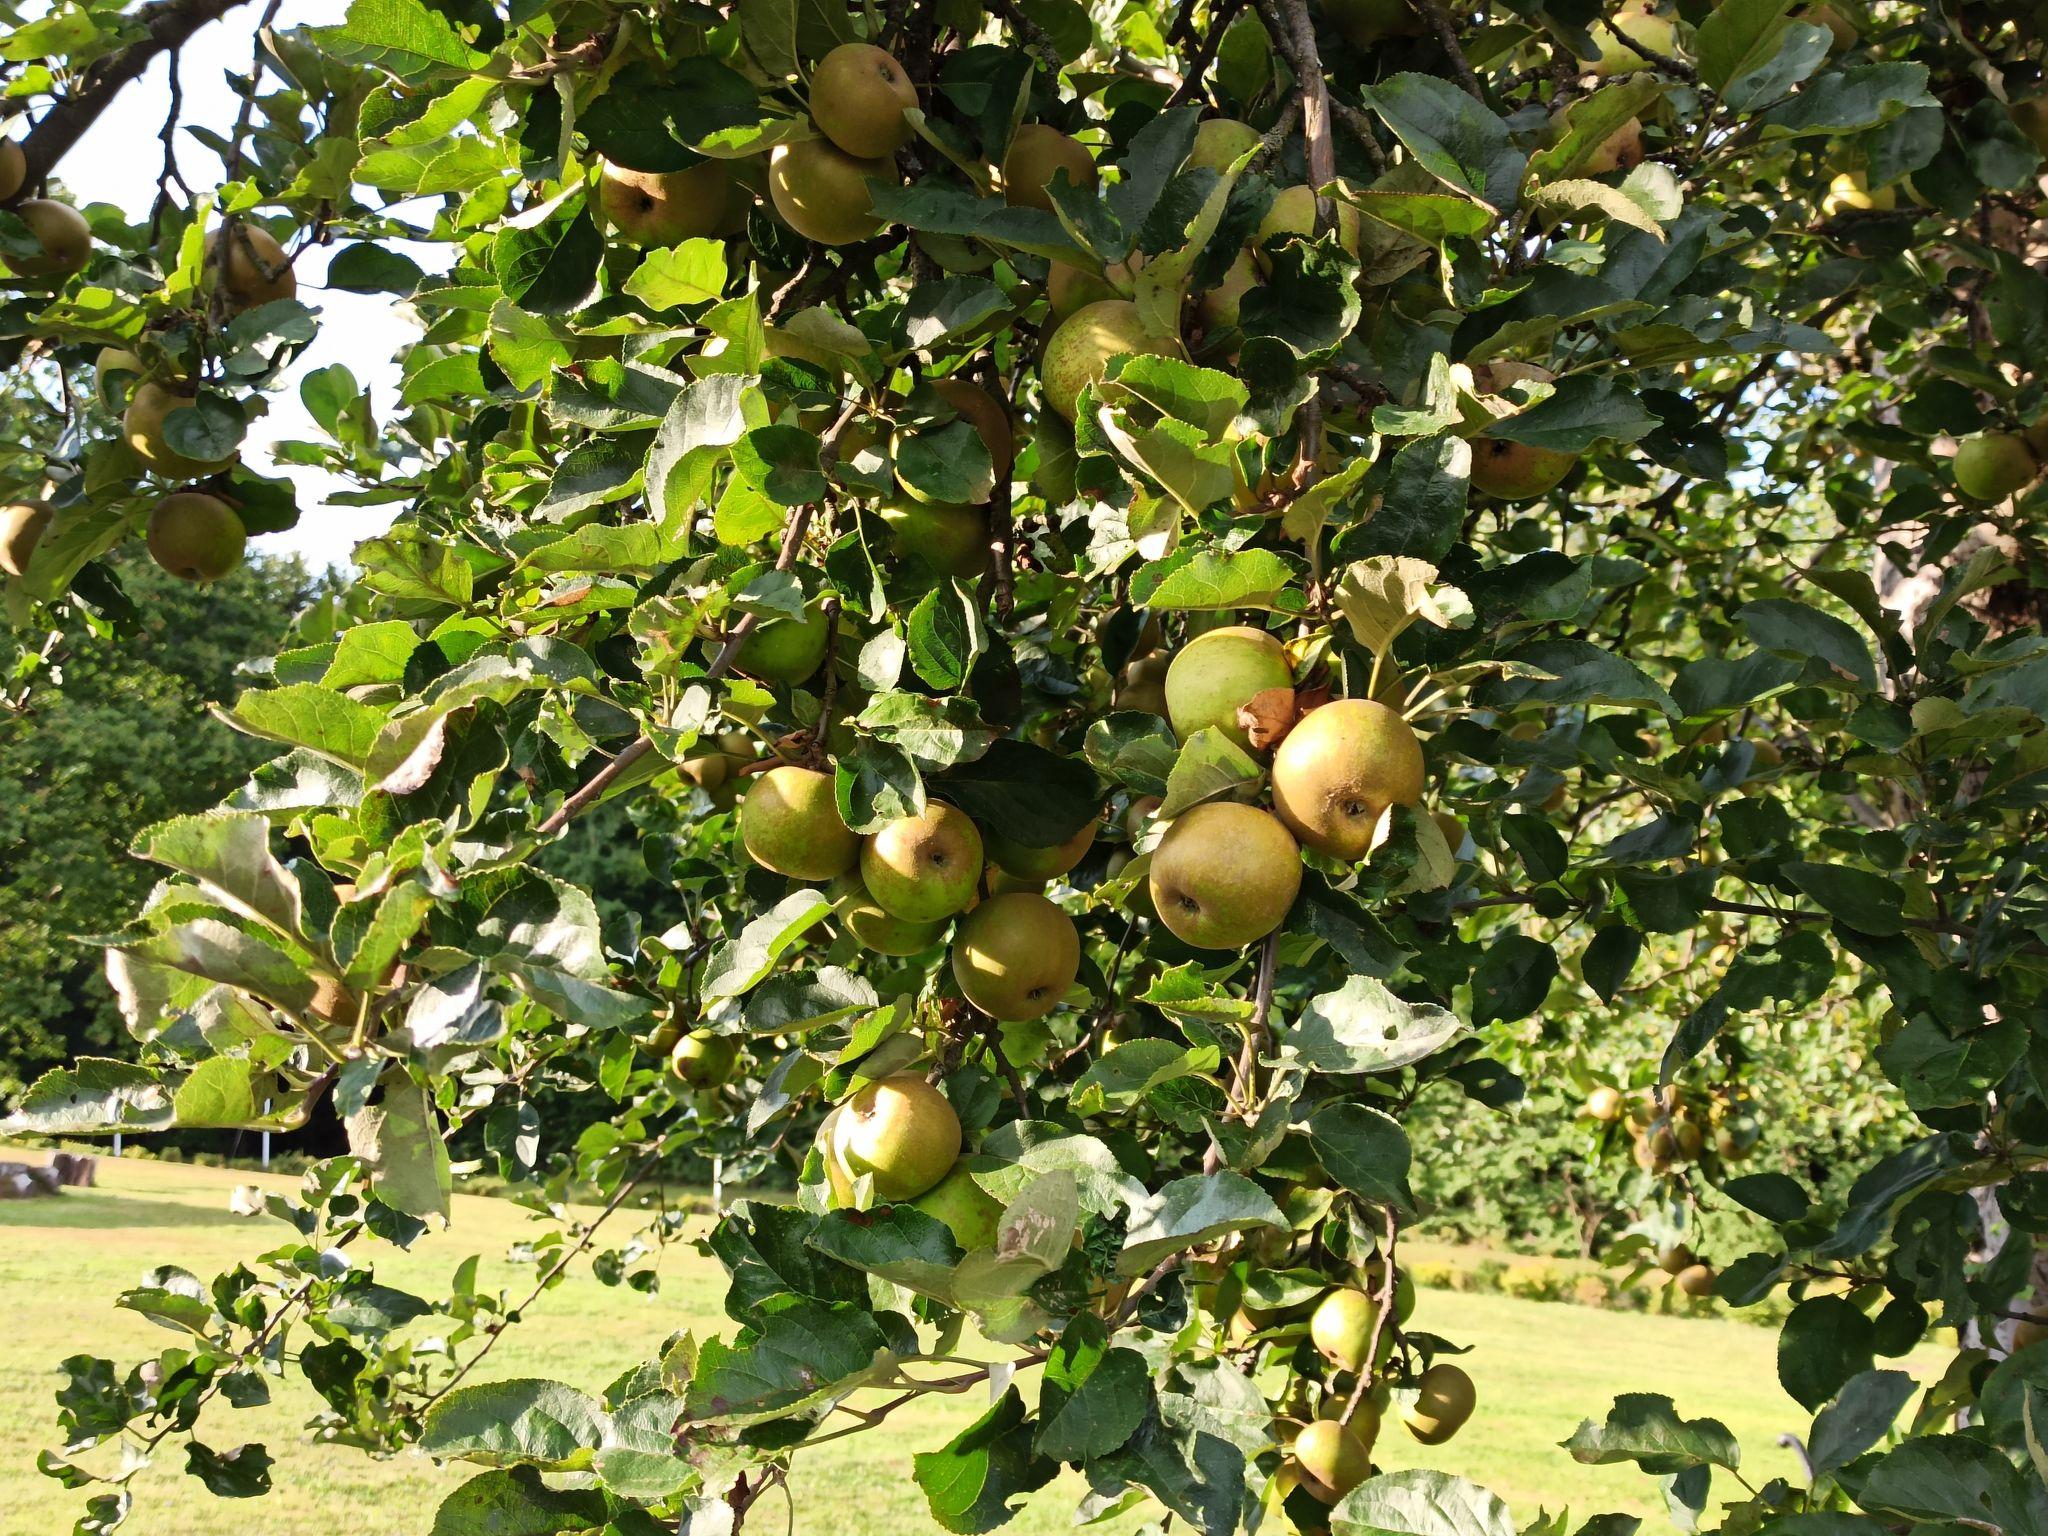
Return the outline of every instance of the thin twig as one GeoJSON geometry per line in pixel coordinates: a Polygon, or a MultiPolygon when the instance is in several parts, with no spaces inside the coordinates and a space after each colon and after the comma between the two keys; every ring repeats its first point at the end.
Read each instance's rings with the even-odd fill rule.
{"type": "Polygon", "coordinates": [[[1348,1425],[1376,1374],[1379,1349],[1384,1330],[1393,1311],[1396,1286],[1396,1251],[1399,1229],[1398,1219],[1393,1207],[1389,1204],[1384,1211],[1385,1235],[1380,1292],[1367,1353],[1357,1381],[1339,1421],[1348,1425]]]}
{"type": "Polygon", "coordinates": [[[826,597],[821,606],[826,620],[825,675],[822,687],[819,718],[813,730],[807,756],[813,768],[822,769],[828,760],[828,741],[836,698],[838,671],[836,657],[841,607],[839,598],[835,595],[826,597]]]}
{"type": "Polygon", "coordinates": [[[1427,22],[1443,49],[1461,86],[1472,96],[1483,103],[1485,99],[1483,89],[1459,42],[1455,27],[1442,5],[1435,0],[1412,0],[1427,22]]]}
{"type": "MultiPolygon", "coordinates": [[[[1640,57],[1674,75],[1689,82],[1698,83],[1698,72],[1690,65],[1669,55],[1654,50],[1623,31],[1610,16],[1601,16],[1598,22],[1604,29],[1625,44],[1640,57]]],[[[1418,0],[1423,4],[1428,4],[1430,0],[1418,0]]]]}
{"type": "MultiPolygon", "coordinates": [[[[590,1245],[599,1229],[616,1211],[637,1186],[660,1162],[664,1150],[658,1141],[655,1148],[634,1167],[595,1218],[590,1222],[576,1242],[562,1253],[542,1275],[525,1298],[512,1309],[513,1314],[522,1315],[582,1251],[590,1245]]],[[[509,1330],[511,1323],[500,1321],[493,1325],[484,1345],[461,1365],[446,1382],[421,1404],[418,1411],[423,1414],[461,1382],[509,1330]]]]}
{"type": "MultiPolygon", "coordinates": [[[[1184,76],[1165,106],[1170,109],[1192,98],[1200,91],[1207,72],[1214,62],[1223,39],[1245,0],[1223,0],[1212,11],[1209,21],[1188,57],[1184,76]]],[[[1195,0],[1187,0],[1175,26],[1192,15],[1195,0]]],[[[1167,40],[1169,47],[1177,46],[1176,39],[1170,35],[1167,40]]]]}
{"type": "MultiPolygon", "coordinates": [[[[544,839],[554,835],[598,800],[626,771],[654,749],[652,740],[644,735],[633,742],[541,823],[536,836],[544,839]]],[[[748,612],[728,631],[721,647],[700,680],[713,682],[732,668],[743,643],[756,626],[758,616],[748,612]]],[[[806,535],[816,504],[806,504],[793,510],[773,569],[785,572],[793,566],[806,535]]],[[[833,450],[858,406],[858,394],[847,402],[838,420],[825,436],[824,447],[833,450]]]]}
{"type": "Polygon", "coordinates": [[[149,237],[152,244],[158,239],[163,215],[171,204],[170,188],[174,184],[184,191],[188,199],[195,194],[180,172],[177,163],[175,138],[182,114],[181,48],[174,47],[169,50],[167,61],[168,109],[158,137],[163,147],[162,165],[157,181],[157,193],[152,205],[149,224],[149,237]]]}

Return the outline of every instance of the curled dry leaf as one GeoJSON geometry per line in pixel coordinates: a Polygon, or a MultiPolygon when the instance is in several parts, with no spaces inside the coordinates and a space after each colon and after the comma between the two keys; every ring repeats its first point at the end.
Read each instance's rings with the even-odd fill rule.
{"type": "Polygon", "coordinates": [[[1236,723],[1246,734],[1250,745],[1254,750],[1265,751],[1277,746],[1292,727],[1298,716],[1297,695],[1291,688],[1271,688],[1259,692],[1237,708],[1236,723]]]}

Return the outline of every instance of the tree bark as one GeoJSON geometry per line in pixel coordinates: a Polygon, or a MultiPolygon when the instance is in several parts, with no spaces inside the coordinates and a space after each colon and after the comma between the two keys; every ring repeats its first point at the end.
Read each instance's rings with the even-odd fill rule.
{"type": "Polygon", "coordinates": [[[59,99],[21,142],[28,171],[23,185],[31,189],[40,187],[58,162],[92,125],[120,91],[139,77],[156,57],[180,46],[203,27],[246,0],[156,0],[136,13],[144,35],[125,48],[101,58],[86,70],[76,89],[59,99]]]}

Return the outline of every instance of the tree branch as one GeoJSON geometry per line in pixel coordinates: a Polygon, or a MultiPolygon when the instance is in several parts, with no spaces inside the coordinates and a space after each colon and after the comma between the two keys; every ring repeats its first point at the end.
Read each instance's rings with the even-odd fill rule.
{"type": "Polygon", "coordinates": [[[126,48],[96,61],[85,73],[79,87],[54,104],[21,143],[27,166],[25,187],[39,187],[55,167],[125,87],[141,76],[158,55],[178,48],[203,27],[246,0],[157,0],[139,11],[135,18],[144,34],[126,48]]]}

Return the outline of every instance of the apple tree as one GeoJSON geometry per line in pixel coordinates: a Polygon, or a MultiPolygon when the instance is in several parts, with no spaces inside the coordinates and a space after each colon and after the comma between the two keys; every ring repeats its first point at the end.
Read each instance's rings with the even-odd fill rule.
{"type": "Polygon", "coordinates": [[[225,170],[130,223],[64,154],[113,95],[202,26],[244,23],[238,0],[60,8],[11,35],[4,97],[24,128],[0,156],[6,345],[65,417],[0,447],[15,691],[67,631],[119,625],[118,544],[203,582],[312,508],[241,455],[273,393],[295,386],[322,435],[274,450],[397,520],[220,713],[276,754],[214,812],[136,830],[162,881],[105,955],[136,1051],[56,1070],[20,1096],[9,1130],[63,1136],[341,1119],[351,1146],[259,1212],[280,1225],[222,1276],[160,1270],[120,1300],[176,1335],[149,1360],[68,1359],[47,1472],[83,1490],[83,1531],[120,1525],[136,1468],[172,1453],[218,1494],[261,1494],[270,1453],[235,1439],[234,1410],[302,1377],[329,1441],[475,1463],[436,1531],[732,1531],[826,1439],[876,1430],[927,1393],[982,1394],[981,1416],[914,1464],[938,1525],[987,1532],[1068,1467],[1096,1517],[1140,1509],[1191,1528],[1499,1536],[1569,1527],[1484,1491],[1487,1402],[1402,1275],[1425,1112],[1483,1131],[1563,1092],[1581,1107],[1588,1158],[1637,1160],[1662,1212],[1630,1250],[1733,1308],[1782,1302],[1781,1384],[1811,1414],[1801,1480],[1748,1481],[1730,1433],[1660,1394],[1597,1404],[1559,1456],[1640,1465],[1686,1527],[1800,1536],[2045,1529],[2048,1087],[2041,842],[2048,689],[2036,529],[2043,458],[2042,17],[2017,2],[1561,0],[1013,0],[911,3],[354,0],[338,25],[283,28],[270,0],[233,124],[188,125],[225,170]],[[490,1353],[572,1262],[648,1290],[673,1218],[634,1224],[638,1191],[685,1148],[796,1181],[794,1200],[735,1205],[705,1240],[730,1277],[720,1336],[648,1330],[644,1363],[605,1387],[502,1376],[490,1353]],[[449,1217],[452,1135],[474,1127],[493,1166],[563,1217],[531,1295],[417,1295],[378,1281],[378,1255],[449,1217]],[[1795,1020],[1897,1124],[1831,1180],[1746,1162],[1773,1104],[1744,1039],[1795,1020]],[[314,275],[418,316],[393,400],[338,367],[292,371],[321,321],[314,275]],[[661,896],[613,917],[546,863],[565,828],[605,806],[661,896]],[[1659,1046],[1618,1068],[1592,1046],[1650,1009],[1659,1046]],[[1471,1480],[1403,1463],[1471,1422],[1471,1480]],[[1934,1380],[1897,1363],[1941,1328],[1959,1343],[1934,1380]],[[1741,1242],[1703,1253],[1681,1216],[1710,1210],[1741,1242]]]}

